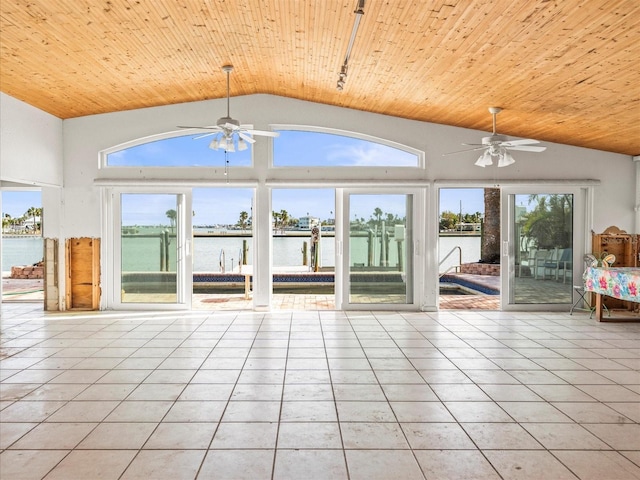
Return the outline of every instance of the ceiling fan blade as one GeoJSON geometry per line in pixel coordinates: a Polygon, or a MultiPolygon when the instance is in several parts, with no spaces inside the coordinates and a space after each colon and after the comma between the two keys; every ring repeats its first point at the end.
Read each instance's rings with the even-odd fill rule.
{"type": "Polygon", "coordinates": [[[241,131],[237,133],[240,137],[246,141],[251,144],[255,143],[255,139],[241,131]]]}
{"type": "Polygon", "coordinates": [[[256,130],[250,129],[245,130],[245,132],[253,135],[266,136],[273,137],[277,137],[281,134],[279,132],[269,131],[256,130]]]}
{"type": "Polygon", "coordinates": [[[505,147],[509,150],[523,151],[534,152],[541,152],[545,151],[547,147],[543,146],[529,146],[525,145],[517,146],[508,146],[508,145],[505,147]]]}
{"type": "Polygon", "coordinates": [[[519,145],[536,144],[541,143],[537,140],[531,139],[522,139],[518,140],[513,140],[505,142],[501,144],[506,147],[519,145]]]}
{"type": "Polygon", "coordinates": [[[219,131],[221,129],[217,126],[177,126],[177,128],[193,129],[208,130],[215,130],[219,131]]]}
{"type": "Polygon", "coordinates": [[[209,132],[211,133],[207,133],[200,135],[199,135],[193,138],[193,140],[195,140],[207,137],[208,136],[214,135],[218,133],[219,132],[209,132]]]}
{"type": "Polygon", "coordinates": [[[483,144],[471,143],[462,143],[462,145],[469,146],[483,146],[483,147],[487,145],[483,144]]]}
{"type": "Polygon", "coordinates": [[[447,156],[462,153],[472,151],[476,151],[485,149],[489,147],[490,146],[485,145],[483,146],[481,146],[469,149],[461,150],[453,152],[445,153],[444,152],[443,156],[447,156]]]}

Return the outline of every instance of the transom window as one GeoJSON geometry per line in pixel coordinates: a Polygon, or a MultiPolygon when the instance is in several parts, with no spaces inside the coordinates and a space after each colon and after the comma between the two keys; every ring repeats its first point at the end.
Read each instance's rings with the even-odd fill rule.
{"type": "Polygon", "coordinates": [[[273,163],[275,167],[419,167],[421,157],[418,151],[399,144],[385,143],[378,139],[362,136],[356,137],[321,131],[285,129],[279,130],[280,136],[274,139],[274,150],[273,163]]]}
{"type": "MultiPolygon", "coordinates": [[[[215,136],[199,133],[194,134],[160,138],[153,140],[144,139],[128,146],[120,146],[106,152],[105,166],[110,167],[209,167],[216,166],[225,167],[225,151],[221,149],[215,150],[208,147],[215,136]]],[[[230,153],[233,157],[233,167],[250,167],[252,163],[251,145],[247,149],[230,153]]]]}

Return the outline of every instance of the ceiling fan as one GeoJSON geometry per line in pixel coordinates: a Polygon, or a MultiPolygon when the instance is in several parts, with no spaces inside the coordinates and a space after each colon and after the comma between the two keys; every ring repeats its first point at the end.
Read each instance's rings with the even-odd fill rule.
{"type": "Polygon", "coordinates": [[[537,146],[531,145],[540,143],[539,141],[531,139],[510,140],[504,135],[496,134],[496,117],[503,109],[499,107],[490,107],[489,110],[493,117],[493,130],[491,136],[483,137],[480,144],[462,144],[475,147],[470,149],[444,154],[449,155],[470,151],[485,150],[475,163],[476,166],[485,167],[493,164],[492,157],[498,157],[498,167],[504,167],[516,163],[509,151],[512,150],[534,152],[541,152],[547,149],[545,146],[537,146]]]}
{"type": "Polygon", "coordinates": [[[218,119],[215,126],[178,126],[178,128],[185,128],[211,131],[210,132],[193,138],[198,139],[213,135],[214,137],[208,146],[215,150],[222,149],[226,152],[232,152],[246,150],[248,147],[247,143],[252,144],[256,142],[252,135],[275,137],[279,136],[279,132],[257,130],[253,129],[253,126],[248,124],[240,124],[239,120],[233,119],[230,115],[230,74],[233,70],[233,65],[224,65],[221,70],[227,74],[227,115],[218,119]]]}

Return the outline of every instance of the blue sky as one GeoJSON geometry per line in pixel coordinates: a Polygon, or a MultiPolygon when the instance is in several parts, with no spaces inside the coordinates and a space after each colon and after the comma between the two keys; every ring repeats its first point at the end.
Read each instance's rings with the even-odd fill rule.
{"type": "Polygon", "coordinates": [[[41,192],[32,190],[26,191],[11,191],[2,191],[2,214],[3,218],[7,213],[13,218],[17,218],[23,216],[32,206],[37,208],[42,207],[41,192]]]}

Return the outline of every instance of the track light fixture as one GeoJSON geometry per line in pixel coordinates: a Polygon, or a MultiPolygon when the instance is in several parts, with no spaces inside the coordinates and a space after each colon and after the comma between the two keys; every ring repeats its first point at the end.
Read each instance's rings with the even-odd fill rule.
{"type": "Polygon", "coordinates": [[[356,8],[354,12],[356,16],[354,22],[350,39],[347,48],[342,66],[339,74],[339,78],[337,82],[337,90],[342,91],[344,87],[346,80],[349,60],[361,18],[364,14],[365,0],[357,0],[356,8]]]}

